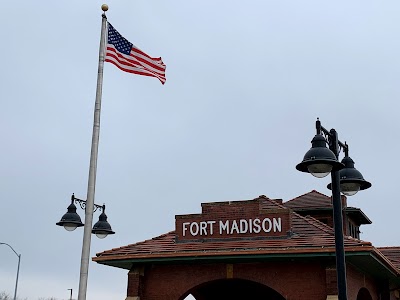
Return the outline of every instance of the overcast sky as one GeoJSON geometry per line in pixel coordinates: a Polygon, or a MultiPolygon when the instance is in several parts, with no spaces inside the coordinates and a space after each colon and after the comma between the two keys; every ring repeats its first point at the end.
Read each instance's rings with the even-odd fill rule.
{"type": "MultiPolygon", "coordinates": [[[[315,189],[327,195],[329,178],[318,179],[294,169],[311,145],[317,116],[327,129],[336,128],[340,140],[349,144],[351,157],[372,187],[348,199],[349,206],[361,208],[372,221],[372,225],[361,227],[361,237],[377,246],[400,245],[398,227],[399,187],[400,35],[399,18],[400,2],[396,0],[322,1],[318,0],[202,1],[123,1],[109,0],[108,20],[123,36],[150,55],[162,57],[167,67],[167,82],[163,87],[157,79],[124,73],[111,64],[105,64],[97,181],[95,203],[107,205],[108,220],[116,234],[100,241],[93,235],[91,254],[151,238],[174,229],[174,215],[200,213],[202,202],[252,199],[262,194],[286,201],[315,189]]],[[[2,22],[0,56],[2,60],[0,72],[1,194],[0,242],[7,242],[22,254],[18,296],[32,300],[42,297],[70,298],[68,289],[73,288],[73,298],[77,297],[83,229],[68,232],[55,224],[66,211],[72,192],[80,199],[86,199],[101,20],[101,1],[39,1],[6,1],[2,3],[2,22]]],[[[87,300],[126,299],[127,271],[90,263],[87,300]]],[[[0,249],[0,290],[13,295],[18,257],[4,244],[0,249]]],[[[83,220],[84,212],[78,206],[78,212],[83,220]]]]}

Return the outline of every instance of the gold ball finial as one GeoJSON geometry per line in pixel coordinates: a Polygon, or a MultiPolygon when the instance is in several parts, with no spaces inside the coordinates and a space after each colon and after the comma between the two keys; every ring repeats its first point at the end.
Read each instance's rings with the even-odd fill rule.
{"type": "Polygon", "coordinates": [[[107,4],[103,4],[101,7],[101,8],[104,12],[108,11],[108,7],[109,8],[107,4]]]}

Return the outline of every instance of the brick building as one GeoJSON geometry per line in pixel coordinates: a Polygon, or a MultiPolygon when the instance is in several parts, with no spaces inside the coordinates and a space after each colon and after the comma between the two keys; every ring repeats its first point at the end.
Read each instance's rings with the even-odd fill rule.
{"type": "MultiPolygon", "coordinates": [[[[262,196],[252,200],[202,203],[202,214],[176,215],[175,220],[176,230],[148,240],[99,253],[92,259],[98,263],[128,270],[127,300],[184,300],[190,293],[197,300],[236,300],[240,299],[259,300],[329,300],[337,299],[337,288],[335,262],[335,250],[331,198],[316,191],[313,191],[283,203],[281,199],[272,199],[262,196]]],[[[360,226],[372,223],[360,209],[347,206],[346,197],[342,196],[343,208],[344,242],[346,254],[348,294],[348,300],[394,300],[400,298],[400,247],[375,247],[369,242],[360,240],[360,226]]]]}

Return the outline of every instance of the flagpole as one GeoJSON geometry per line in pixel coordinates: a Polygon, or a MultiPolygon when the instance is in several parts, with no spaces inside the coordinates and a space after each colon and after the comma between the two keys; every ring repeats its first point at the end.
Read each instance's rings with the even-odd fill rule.
{"type": "Polygon", "coordinates": [[[91,235],[93,219],[95,190],[97,163],[100,126],[100,117],[102,93],[103,73],[104,65],[107,19],[105,13],[108,9],[107,5],[103,4],[101,8],[103,9],[102,20],[99,53],[98,71],[96,95],[94,111],[94,117],[92,138],[89,173],[85,214],[84,229],[82,249],[79,285],[78,296],[78,300],[86,300],[88,276],[88,272],[90,256],[91,235]]]}

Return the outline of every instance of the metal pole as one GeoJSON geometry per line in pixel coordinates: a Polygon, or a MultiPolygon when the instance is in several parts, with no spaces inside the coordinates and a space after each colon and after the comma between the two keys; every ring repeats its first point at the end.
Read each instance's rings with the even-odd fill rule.
{"type": "Polygon", "coordinates": [[[70,290],[70,300],[72,300],[72,293],[73,289],[67,289],[70,290]]]}
{"type": "Polygon", "coordinates": [[[105,45],[106,25],[107,19],[105,13],[102,13],[102,19],[101,36],[100,40],[99,55],[98,71],[96,95],[94,114],[94,118],[91,151],[89,173],[88,181],[87,198],[85,210],[85,219],[82,250],[78,296],[78,300],[86,300],[88,273],[90,254],[91,234],[93,218],[96,176],[98,152],[100,125],[100,117],[101,105],[102,91],[105,45]]]}
{"type": "Polygon", "coordinates": [[[20,263],[21,254],[19,254],[14,250],[12,246],[6,243],[0,242],[0,245],[6,245],[16,254],[18,258],[18,262],[17,271],[15,287],[14,296],[14,300],[16,300],[17,291],[18,281],[19,275],[20,263]]]}
{"type": "Polygon", "coordinates": [[[15,287],[14,296],[14,300],[16,300],[17,292],[18,281],[19,275],[20,264],[21,254],[19,254],[18,257],[18,262],[17,273],[15,287]]]}
{"type": "MultiPolygon", "coordinates": [[[[340,191],[340,180],[339,171],[331,171],[332,195],[333,214],[334,222],[335,243],[336,259],[337,282],[338,294],[338,300],[347,300],[347,290],[346,267],[344,246],[343,231],[342,205],[340,191]]],[[[337,133],[334,129],[330,129],[330,137],[331,139],[329,143],[330,148],[338,158],[339,151],[338,150],[338,137],[337,133]]]]}

